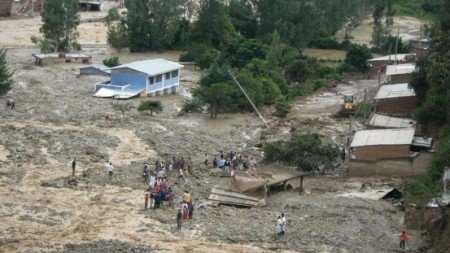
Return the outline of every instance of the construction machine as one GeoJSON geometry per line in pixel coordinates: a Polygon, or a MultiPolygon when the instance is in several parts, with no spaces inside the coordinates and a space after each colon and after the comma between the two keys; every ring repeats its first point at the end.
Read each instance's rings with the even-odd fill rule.
{"type": "Polygon", "coordinates": [[[356,108],[354,104],[354,100],[357,99],[352,95],[344,95],[343,98],[343,102],[342,107],[339,113],[343,117],[349,117],[355,115],[356,108]]]}

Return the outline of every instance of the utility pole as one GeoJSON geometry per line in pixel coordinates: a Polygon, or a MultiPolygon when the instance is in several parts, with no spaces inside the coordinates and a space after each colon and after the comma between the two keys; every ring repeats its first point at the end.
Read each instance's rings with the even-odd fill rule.
{"type": "Polygon", "coordinates": [[[398,48],[399,34],[399,28],[400,30],[399,26],[397,30],[397,35],[395,47],[395,60],[397,63],[397,54],[398,48]]]}
{"type": "Polygon", "coordinates": [[[266,121],[260,113],[259,111],[251,100],[249,96],[247,94],[243,88],[231,72],[229,69],[228,72],[236,83],[252,106],[254,110],[255,110],[259,117],[264,123],[267,128],[269,128],[269,127],[266,121]]]}

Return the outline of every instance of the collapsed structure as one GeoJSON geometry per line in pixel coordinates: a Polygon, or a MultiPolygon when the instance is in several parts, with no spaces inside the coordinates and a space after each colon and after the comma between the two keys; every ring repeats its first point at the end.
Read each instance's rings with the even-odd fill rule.
{"type": "Polygon", "coordinates": [[[416,123],[417,122],[413,120],[408,118],[400,118],[383,115],[377,114],[373,114],[373,115],[368,123],[368,127],[372,129],[379,129],[400,128],[406,128],[415,127],[416,123]]]}
{"type": "Polygon", "coordinates": [[[46,54],[40,53],[42,54],[32,54],[32,55],[35,59],[35,64],[38,65],[42,65],[55,63],[68,62],[79,62],[84,64],[88,64],[92,62],[92,57],[89,55],[82,53],[50,53],[46,54]]]}
{"type": "Polygon", "coordinates": [[[253,174],[237,171],[230,177],[223,180],[212,189],[209,199],[216,201],[222,204],[250,207],[257,207],[267,195],[271,193],[271,188],[280,187],[284,190],[297,188],[301,193],[303,190],[303,180],[305,173],[278,165],[258,167],[257,173],[253,174]],[[294,187],[295,184],[294,179],[300,179],[296,187],[294,187]]]}

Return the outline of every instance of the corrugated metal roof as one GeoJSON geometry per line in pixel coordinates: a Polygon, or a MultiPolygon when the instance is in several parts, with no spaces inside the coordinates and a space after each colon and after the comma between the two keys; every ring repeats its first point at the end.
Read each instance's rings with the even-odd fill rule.
{"type": "Polygon", "coordinates": [[[409,145],[412,143],[415,131],[414,129],[385,129],[381,130],[369,130],[357,131],[354,136],[351,146],[352,147],[372,146],[379,145],[409,145]]]}
{"type": "Polygon", "coordinates": [[[150,59],[152,60],[148,60],[138,61],[118,66],[110,69],[115,69],[128,68],[144,73],[150,76],[153,76],[169,72],[175,70],[183,68],[183,65],[170,61],[163,59],[150,59]]]}
{"type": "Polygon", "coordinates": [[[126,99],[131,98],[136,96],[140,93],[146,89],[144,89],[126,88],[122,90],[117,90],[105,88],[100,88],[95,94],[94,96],[98,97],[107,98],[113,97],[119,99],[126,99]]]}
{"type": "Polygon", "coordinates": [[[369,123],[370,126],[378,127],[395,128],[406,128],[411,127],[414,123],[415,125],[415,121],[411,119],[399,118],[386,116],[384,115],[374,114],[371,119],[369,123]]]}
{"type": "Polygon", "coordinates": [[[413,63],[409,63],[407,64],[389,65],[387,66],[386,71],[386,76],[397,75],[402,74],[406,74],[411,73],[415,71],[415,64],[413,63]]]}
{"type": "Polygon", "coordinates": [[[413,89],[409,87],[409,86],[406,82],[402,84],[382,85],[378,91],[375,97],[375,99],[398,98],[396,97],[412,97],[416,96],[416,95],[413,89]]]}
{"type": "Polygon", "coordinates": [[[388,55],[380,57],[374,58],[367,60],[368,62],[381,61],[385,61],[390,60],[395,61],[395,60],[399,61],[403,61],[409,54],[396,54],[398,55],[393,54],[392,55],[388,55]]]}

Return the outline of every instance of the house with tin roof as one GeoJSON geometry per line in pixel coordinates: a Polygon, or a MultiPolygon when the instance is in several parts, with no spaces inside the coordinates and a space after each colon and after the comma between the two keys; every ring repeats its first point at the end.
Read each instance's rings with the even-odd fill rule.
{"type": "Polygon", "coordinates": [[[183,67],[183,65],[163,59],[153,59],[149,60],[138,61],[114,67],[109,69],[111,80],[95,84],[94,92],[95,91],[94,97],[106,97],[122,99],[126,99],[138,96],[155,96],[178,92],[180,83],[180,71],[183,67]]]}
{"type": "Polygon", "coordinates": [[[411,81],[413,73],[415,72],[416,67],[414,63],[405,63],[407,64],[388,65],[386,68],[386,75],[388,79],[389,84],[409,83],[411,81]]]}
{"type": "Polygon", "coordinates": [[[378,91],[375,97],[376,105],[376,112],[380,114],[387,114],[392,116],[396,116],[410,115],[416,106],[417,104],[417,100],[416,95],[414,91],[406,82],[402,84],[382,85],[378,91]]]}

